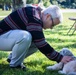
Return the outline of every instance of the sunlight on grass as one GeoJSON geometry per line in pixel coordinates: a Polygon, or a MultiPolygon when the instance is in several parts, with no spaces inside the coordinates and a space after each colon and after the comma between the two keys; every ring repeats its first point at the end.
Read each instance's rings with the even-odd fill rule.
{"type": "Polygon", "coordinates": [[[4,11],[0,9],[0,16],[5,16],[9,15],[12,11],[4,11]]]}
{"type": "MultiPolygon", "coordinates": [[[[0,51],[0,75],[2,74],[3,75],[61,75],[56,72],[58,71],[50,71],[46,70],[46,68],[47,66],[55,64],[57,62],[51,61],[47,58],[41,53],[38,51],[34,54],[30,56],[24,60],[25,65],[28,69],[29,70],[25,71],[18,69],[10,69],[9,64],[6,60],[8,55],[8,53],[6,52],[0,51]]],[[[59,52],[63,47],[66,47],[70,49],[70,52],[71,50],[76,57],[76,32],[72,35],[67,35],[67,33],[69,29],[73,23],[73,21],[72,21],[67,18],[76,16],[76,13],[64,13],[63,16],[64,14],[64,19],[63,23],[60,24],[55,27],[53,27],[55,28],[51,30],[47,29],[49,30],[44,30],[45,38],[46,36],[46,41],[53,47],[54,47],[55,50],[59,52]]],[[[0,9],[0,15],[4,15],[4,16],[9,14],[11,11],[1,11],[0,9]]],[[[2,19],[1,17],[0,19],[2,19]]]]}

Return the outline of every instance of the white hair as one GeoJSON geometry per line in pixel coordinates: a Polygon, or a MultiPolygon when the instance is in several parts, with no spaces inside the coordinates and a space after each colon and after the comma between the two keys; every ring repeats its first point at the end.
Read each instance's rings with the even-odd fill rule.
{"type": "Polygon", "coordinates": [[[47,13],[51,15],[53,19],[56,18],[58,18],[61,23],[63,20],[63,18],[61,10],[58,6],[54,5],[52,5],[48,7],[41,12],[44,12],[44,14],[48,14],[47,13]]]}

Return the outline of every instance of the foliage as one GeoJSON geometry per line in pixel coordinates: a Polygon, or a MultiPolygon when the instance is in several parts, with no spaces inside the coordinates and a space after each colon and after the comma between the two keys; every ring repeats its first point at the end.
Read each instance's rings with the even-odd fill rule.
{"type": "MultiPolygon", "coordinates": [[[[42,0],[44,4],[46,7],[50,5],[51,4],[55,4],[53,5],[58,4],[61,6],[69,8],[76,8],[76,7],[75,3],[76,5],[76,0],[42,0]]],[[[27,4],[36,4],[41,0],[26,0],[27,4]]],[[[11,4],[11,1],[13,0],[0,0],[0,4],[5,4],[3,3],[7,4],[11,4]]],[[[18,2],[18,1],[17,0],[17,2],[18,2]]]]}
{"type": "Polygon", "coordinates": [[[37,4],[38,2],[38,0],[27,0],[27,4],[37,4]]]}
{"type": "Polygon", "coordinates": [[[0,0],[0,4],[5,4],[3,3],[7,4],[10,4],[11,2],[11,0],[0,0]]]}
{"type": "MultiPolygon", "coordinates": [[[[36,4],[40,1],[36,0],[27,0],[27,4],[31,3],[32,4],[36,4]]],[[[48,0],[42,0],[44,5],[45,7],[46,5],[46,7],[50,5],[50,1],[48,0]]]]}
{"type": "Polygon", "coordinates": [[[51,4],[49,0],[43,0],[44,7],[45,5],[46,7],[50,5],[51,4]]]}

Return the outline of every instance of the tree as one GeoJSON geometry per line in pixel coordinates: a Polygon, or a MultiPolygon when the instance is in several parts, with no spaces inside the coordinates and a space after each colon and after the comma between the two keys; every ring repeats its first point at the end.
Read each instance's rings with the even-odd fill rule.
{"type": "Polygon", "coordinates": [[[51,0],[49,1],[53,4],[55,4],[54,1],[58,3],[56,4],[58,4],[62,7],[69,8],[76,8],[75,4],[76,6],[76,0],[51,0]]]}
{"type": "Polygon", "coordinates": [[[38,0],[27,0],[27,4],[37,4],[38,2],[38,0]]]}
{"type": "Polygon", "coordinates": [[[4,10],[4,6],[8,5],[7,6],[9,7],[11,3],[11,0],[0,0],[0,5],[2,5],[2,10],[4,10]]]}

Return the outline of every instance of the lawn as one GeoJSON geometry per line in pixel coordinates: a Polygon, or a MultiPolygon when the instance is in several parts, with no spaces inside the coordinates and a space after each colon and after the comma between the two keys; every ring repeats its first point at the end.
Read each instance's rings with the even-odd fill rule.
{"type": "Polygon", "coordinates": [[[5,16],[9,14],[10,13],[12,12],[10,11],[2,11],[0,8],[0,16],[5,16]]]}
{"type": "MultiPolygon", "coordinates": [[[[25,59],[24,62],[24,63],[27,68],[27,69],[28,70],[24,71],[20,69],[11,69],[9,66],[9,64],[6,60],[9,53],[10,52],[6,52],[0,51],[0,75],[61,75],[56,72],[58,71],[50,71],[46,70],[46,68],[47,66],[55,64],[57,62],[51,61],[48,59],[41,53],[39,51],[25,59]]],[[[63,13],[64,17],[64,19],[63,23],[55,27],[53,27],[55,28],[51,30],[47,29],[49,30],[44,30],[45,36],[47,41],[55,50],[59,52],[63,47],[67,47],[68,48],[72,51],[75,56],[76,56],[76,50],[75,52],[76,46],[76,32],[72,35],[69,34],[68,36],[67,33],[69,29],[73,23],[72,21],[68,20],[69,17],[73,17],[76,16],[76,13],[63,13]]],[[[4,12],[0,10],[0,16],[3,15],[4,15],[4,16],[9,14],[10,12],[11,11],[6,11],[4,12]]]]}
{"type": "MultiPolygon", "coordinates": [[[[12,12],[10,11],[2,11],[2,9],[0,9],[0,16],[5,16],[10,15],[8,14],[12,12]]],[[[4,18],[5,17],[0,17],[0,20],[4,18]]]]}

